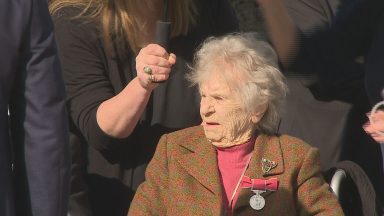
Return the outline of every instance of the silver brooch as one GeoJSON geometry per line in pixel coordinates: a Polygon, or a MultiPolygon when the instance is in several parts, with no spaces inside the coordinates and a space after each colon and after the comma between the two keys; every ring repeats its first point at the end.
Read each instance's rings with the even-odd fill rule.
{"type": "Polygon", "coordinates": [[[264,174],[268,174],[270,171],[271,170],[277,166],[277,162],[269,160],[269,159],[262,158],[262,162],[261,160],[262,166],[262,170],[264,174]]]}

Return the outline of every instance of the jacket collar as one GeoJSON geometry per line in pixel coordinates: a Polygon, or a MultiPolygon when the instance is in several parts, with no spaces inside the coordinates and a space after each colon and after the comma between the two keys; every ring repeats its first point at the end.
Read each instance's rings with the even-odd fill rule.
{"type": "Polygon", "coordinates": [[[183,168],[193,177],[198,181],[205,187],[214,194],[221,197],[223,192],[222,190],[219,171],[217,163],[217,159],[215,147],[206,139],[202,126],[199,127],[195,127],[196,132],[191,136],[187,137],[184,143],[179,145],[190,153],[181,155],[178,159],[178,161],[183,168]]]}
{"type": "MultiPolygon", "coordinates": [[[[185,170],[205,187],[213,193],[220,196],[223,193],[221,185],[220,176],[217,163],[217,157],[215,148],[206,138],[202,126],[194,127],[195,133],[191,136],[187,137],[184,143],[179,145],[190,153],[181,155],[178,159],[178,161],[185,170]]],[[[284,172],[284,164],[282,152],[280,145],[279,138],[277,137],[265,135],[259,135],[255,141],[254,149],[252,155],[252,160],[245,174],[251,178],[266,178],[269,176],[280,174],[284,172]],[[272,168],[269,172],[265,173],[262,169],[263,164],[261,159],[266,159],[277,163],[276,167],[272,168]]]]}

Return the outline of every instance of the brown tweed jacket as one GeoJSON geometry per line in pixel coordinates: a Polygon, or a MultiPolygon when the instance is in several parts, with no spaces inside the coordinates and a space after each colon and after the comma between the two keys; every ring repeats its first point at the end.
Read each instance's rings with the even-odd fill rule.
{"type": "MultiPolygon", "coordinates": [[[[220,175],[218,170],[216,152],[214,146],[209,143],[205,136],[201,125],[162,136],[155,154],[146,171],[146,180],[138,189],[130,208],[128,215],[132,216],[145,215],[225,215],[222,199],[223,191],[220,181],[220,175]]],[[[335,196],[330,192],[329,187],[325,182],[320,171],[318,150],[295,138],[284,135],[279,137],[274,136],[261,135],[256,139],[252,159],[245,175],[254,178],[267,178],[276,177],[279,181],[279,187],[277,191],[263,193],[266,203],[265,207],[261,210],[253,210],[249,204],[249,200],[253,193],[248,189],[239,189],[239,197],[234,210],[234,215],[259,215],[278,216],[301,215],[326,215],[333,216],[344,215],[335,196]],[[277,166],[264,174],[262,170],[262,158],[277,162],[277,166]]]]}

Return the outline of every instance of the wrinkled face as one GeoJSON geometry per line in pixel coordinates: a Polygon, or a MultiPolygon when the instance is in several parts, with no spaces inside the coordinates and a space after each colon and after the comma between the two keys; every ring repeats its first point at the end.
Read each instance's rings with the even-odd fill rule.
{"type": "Polygon", "coordinates": [[[255,118],[255,115],[250,115],[244,110],[240,100],[238,98],[237,94],[234,94],[222,78],[221,80],[218,71],[207,77],[207,78],[204,82],[200,84],[201,103],[200,106],[200,114],[203,121],[202,125],[203,125],[206,137],[211,141],[213,145],[220,147],[229,147],[235,145],[244,143],[252,137],[255,129],[255,124],[260,120],[255,118]]]}

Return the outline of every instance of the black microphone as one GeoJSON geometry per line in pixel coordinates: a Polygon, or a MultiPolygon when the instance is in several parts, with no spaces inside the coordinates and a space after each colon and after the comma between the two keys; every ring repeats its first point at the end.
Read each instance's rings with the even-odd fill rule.
{"type": "Polygon", "coordinates": [[[168,0],[164,0],[163,2],[162,15],[162,19],[157,21],[156,24],[155,43],[156,43],[168,50],[168,46],[170,35],[171,22],[169,21],[168,20],[168,0]]]}
{"type": "MultiPolygon", "coordinates": [[[[156,24],[155,39],[155,43],[160,45],[161,46],[168,52],[168,48],[170,35],[171,22],[168,21],[168,0],[164,0],[163,3],[162,13],[162,17],[161,20],[157,20],[156,24]]],[[[155,83],[163,83],[166,81],[155,81],[155,83]]]]}

